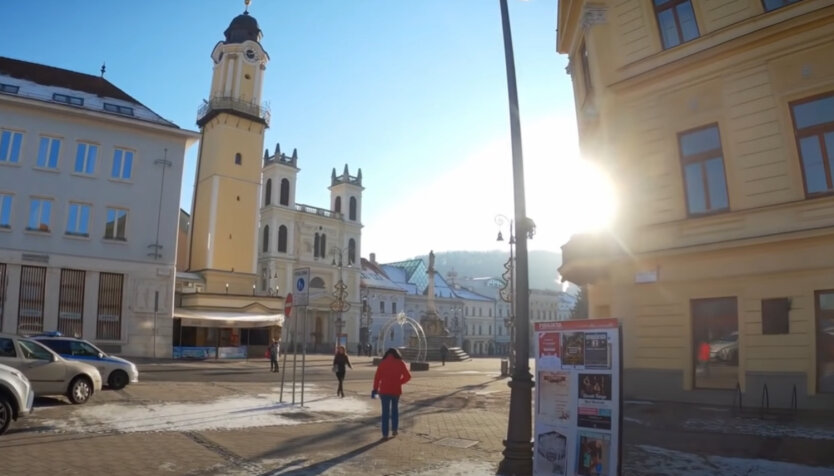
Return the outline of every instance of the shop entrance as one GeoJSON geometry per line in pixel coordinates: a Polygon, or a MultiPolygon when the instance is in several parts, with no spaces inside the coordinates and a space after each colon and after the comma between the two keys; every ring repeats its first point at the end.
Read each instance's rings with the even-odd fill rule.
{"type": "Polygon", "coordinates": [[[722,298],[691,300],[693,349],[694,379],[694,388],[713,388],[734,389],[738,382],[738,368],[739,354],[737,300],[734,296],[722,298]]]}

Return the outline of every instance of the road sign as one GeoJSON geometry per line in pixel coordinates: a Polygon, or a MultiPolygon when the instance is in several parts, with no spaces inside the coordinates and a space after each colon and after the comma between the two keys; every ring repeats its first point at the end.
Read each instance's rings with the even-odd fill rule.
{"type": "Polygon", "coordinates": [[[309,297],[310,268],[300,268],[294,270],[293,277],[293,283],[294,303],[297,306],[304,306],[308,305],[309,297]]]}
{"type": "Polygon", "coordinates": [[[285,299],[284,313],[286,317],[290,317],[292,308],[293,302],[293,297],[292,293],[288,293],[285,299]]]}

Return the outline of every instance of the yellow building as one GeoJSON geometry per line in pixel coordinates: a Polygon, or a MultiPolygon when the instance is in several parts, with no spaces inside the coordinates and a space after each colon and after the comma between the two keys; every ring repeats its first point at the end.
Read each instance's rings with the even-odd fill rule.
{"type": "Polygon", "coordinates": [[[187,272],[178,273],[178,296],[174,340],[177,347],[217,348],[218,355],[224,347],[232,354],[239,355],[238,348],[252,344],[265,347],[271,337],[278,337],[278,324],[283,320],[283,298],[258,290],[257,258],[263,144],[265,130],[269,124],[269,111],[261,105],[261,93],[268,57],[260,43],[261,31],[256,20],[247,11],[233,19],[224,33],[225,39],[217,43],[211,55],[214,65],[210,95],[198,112],[197,121],[201,134],[188,248],[180,250],[188,255],[187,272]],[[261,328],[255,332],[241,330],[247,328],[261,328]]]}
{"type": "Polygon", "coordinates": [[[737,384],[746,404],[757,405],[766,384],[772,407],[789,405],[795,387],[799,406],[831,408],[834,403],[834,60],[834,6],[830,0],[660,0],[598,1],[561,0],[558,9],[557,51],[570,57],[582,154],[604,168],[615,181],[620,211],[609,233],[574,236],[563,248],[562,276],[588,289],[590,317],[619,317],[624,331],[624,392],[627,397],[731,403],[737,384]]]}

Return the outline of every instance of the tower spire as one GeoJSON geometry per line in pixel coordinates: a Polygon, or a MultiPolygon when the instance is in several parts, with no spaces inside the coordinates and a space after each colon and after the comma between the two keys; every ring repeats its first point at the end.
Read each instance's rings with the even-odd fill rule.
{"type": "Polygon", "coordinates": [[[251,0],[244,0],[245,8],[245,12],[243,12],[248,14],[248,8],[251,2],[251,0]]]}

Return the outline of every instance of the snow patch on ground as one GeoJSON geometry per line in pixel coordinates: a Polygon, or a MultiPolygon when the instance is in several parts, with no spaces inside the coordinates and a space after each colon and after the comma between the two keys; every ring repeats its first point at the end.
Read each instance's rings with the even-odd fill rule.
{"type": "Polygon", "coordinates": [[[71,417],[63,420],[48,420],[41,424],[62,431],[74,431],[86,433],[96,433],[114,431],[126,433],[135,432],[175,432],[232,429],[271,426],[285,426],[339,420],[364,416],[372,409],[368,402],[354,398],[335,398],[309,392],[305,392],[305,406],[300,407],[300,393],[296,394],[296,405],[290,404],[291,398],[285,387],[283,403],[279,402],[278,393],[265,394],[253,396],[227,397],[204,403],[160,403],[141,405],[113,403],[78,408],[71,417]]]}
{"type": "Polygon", "coordinates": [[[467,370],[469,371],[460,371],[450,372],[448,373],[463,375],[472,375],[487,374],[490,372],[486,372],[471,370],[467,370]]]}
{"type": "Polygon", "coordinates": [[[639,445],[630,451],[623,464],[623,474],[648,474],[660,476],[677,476],[681,475],[696,476],[776,476],[792,475],[813,476],[830,476],[834,468],[811,467],[803,465],[758,459],[751,459],[714,456],[703,456],[647,445],[639,445]]]}
{"type": "Polygon", "coordinates": [[[757,419],[716,419],[689,419],[684,422],[683,428],[689,430],[713,432],[731,434],[742,434],[769,437],[818,439],[829,439],[834,440],[834,429],[816,428],[799,426],[795,423],[768,422],[757,419]]]}

